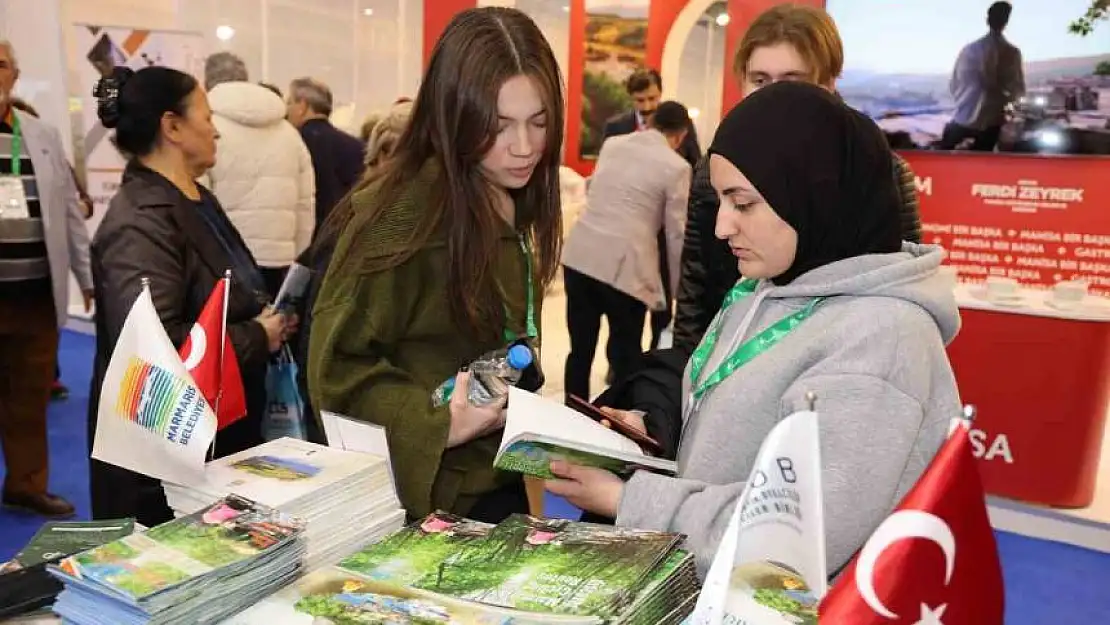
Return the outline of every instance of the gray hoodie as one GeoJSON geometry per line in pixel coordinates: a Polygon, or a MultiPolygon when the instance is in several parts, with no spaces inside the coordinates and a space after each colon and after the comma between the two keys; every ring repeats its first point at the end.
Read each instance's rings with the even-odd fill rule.
{"type": "MultiPolygon", "coordinates": [[[[624,488],[617,525],[684,533],[704,577],[763,440],[783,417],[806,407],[805,394],[814,392],[819,417],[827,556],[830,574],[845,565],[918,478],[941,444],[951,419],[960,413],[961,403],[944,346],[959,332],[959,313],[951,289],[937,273],[943,254],[939,247],[905,243],[902,252],[855,257],[820,267],[781,287],[765,281],[754,294],[737,302],[724,315],[719,341],[704,369],[703,378],[747,339],[819,296],[828,298],[789,335],[725,379],[689,412],[678,454],[679,478],[638,471],[624,488]]],[[[689,370],[683,388],[689,404],[689,370]]]]}

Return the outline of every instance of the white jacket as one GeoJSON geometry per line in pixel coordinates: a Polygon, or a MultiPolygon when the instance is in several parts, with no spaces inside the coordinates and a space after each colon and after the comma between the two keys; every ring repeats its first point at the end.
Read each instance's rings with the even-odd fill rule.
{"type": "Polygon", "coordinates": [[[261,267],[286,267],[309,245],[315,224],[315,178],[310,155],[298,131],[285,120],[286,108],[280,97],[264,87],[248,82],[231,82],[218,85],[208,93],[214,123],[219,133],[216,164],[208,173],[206,183],[215,194],[261,267]]]}

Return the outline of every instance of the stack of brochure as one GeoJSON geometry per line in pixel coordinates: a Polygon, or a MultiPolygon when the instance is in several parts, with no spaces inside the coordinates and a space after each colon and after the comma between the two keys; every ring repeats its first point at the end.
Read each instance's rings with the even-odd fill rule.
{"type": "Polygon", "coordinates": [[[207,464],[204,483],[190,487],[163,483],[168,503],[178,516],[192,513],[214,499],[233,493],[281,510],[306,521],[305,540],[307,544],[306,569],[311,570],[331,564],[396,530],[404,524],[404,514],[395,491],[387,459],[374,455],[351,452],[290,438],[282,438],[207,464]]]}
{"type": "Polygon", "coordinates": [[[692,556],[676,548],[682,536],[517,515],[494,527],[439,511],[330,567],[315,572],[227,621],[223,625],[314,625],[319,622],[350,623],[566,624],[678,625],[692,612],[699,587],[692,556]]]}
{"type": "Polygon", "coordinates": [[[304,522],[270,507],[233,495],[221,499],[193,514],[69,557],[48,569],[65,587],[53,609],[67,623],[83,625],[210,624],[238,612],[293,581],[300,573],[305,548],[301,539],[304,522]]]}
{"type": "Polygon", "coordinates": [[[47,572],[47,565],[66,557],[104,544],[131,534],[134,530],[134,521],[130,519],[85,522],[46,522],[13,560],[0,567],[0,621],[19,615],[30,615],[44,611],[48,613],[58,593],[64,589],[61,584],[47,572]]]}

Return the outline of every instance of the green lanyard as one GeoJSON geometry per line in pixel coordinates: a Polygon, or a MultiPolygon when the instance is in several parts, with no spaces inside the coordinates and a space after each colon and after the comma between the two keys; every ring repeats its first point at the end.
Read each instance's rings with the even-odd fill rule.
{"type": "MultiPolygon", "coordinates": [[[[534,304],[533,263],[531,248],[523,234],[518,234],[518,240],[525,263],[526,271],[527,302],[526,307],[526,328],[527,338],[538,338],[538,332],[535,322],[534,304]]],[[[504,307],[506,322],[503,335],[506,342],[512,342],[520,338],[509,326],[509,309],[506,303],[504,307]]]]}
{"type": "Polygon", "coordinates": [[[719,339],[723,319],[727,310],[731,305],[754,292],[758,285],[758,280],[746,279],[737,283],[726,295],[720,312],[703,340],[695,350],[690,360],[692,393],[695,400],[701,399],[735,371],[776,344],[811,315],[816,307],[825,298],[815,298],[803,308],[783,318],[741,345],[698,385],[701,374],[719,339]]]}
{"type": "Polygon", "coordinates": [[[22,143],[21,126],[18,118],[13,111],[11,114],[12,118],[11,151],[11,165],[12,169],[11,174],[16,177],[21,177],[22,153],[22,143]]]}

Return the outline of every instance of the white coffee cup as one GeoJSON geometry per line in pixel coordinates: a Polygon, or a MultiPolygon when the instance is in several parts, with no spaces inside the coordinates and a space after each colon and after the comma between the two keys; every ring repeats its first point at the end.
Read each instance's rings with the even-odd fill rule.
{"type": "Polygon", "coordinates": [[[987,299],[994,301],[998,300],[1011,301],[1021,298],[1020,285],[1016,279],[996,276],[987,277],[986,284],[986,291],[987,299]]]}
{"type": "Polygon", "coordinates": [[[1087,283],[1079,280],[1058,282],[1054,285],[1052,295],[1052,304],[1057,307],[1062,308],[1075,308],[1081,306],[1087,298],[1089,288],[1087,283]]]}

